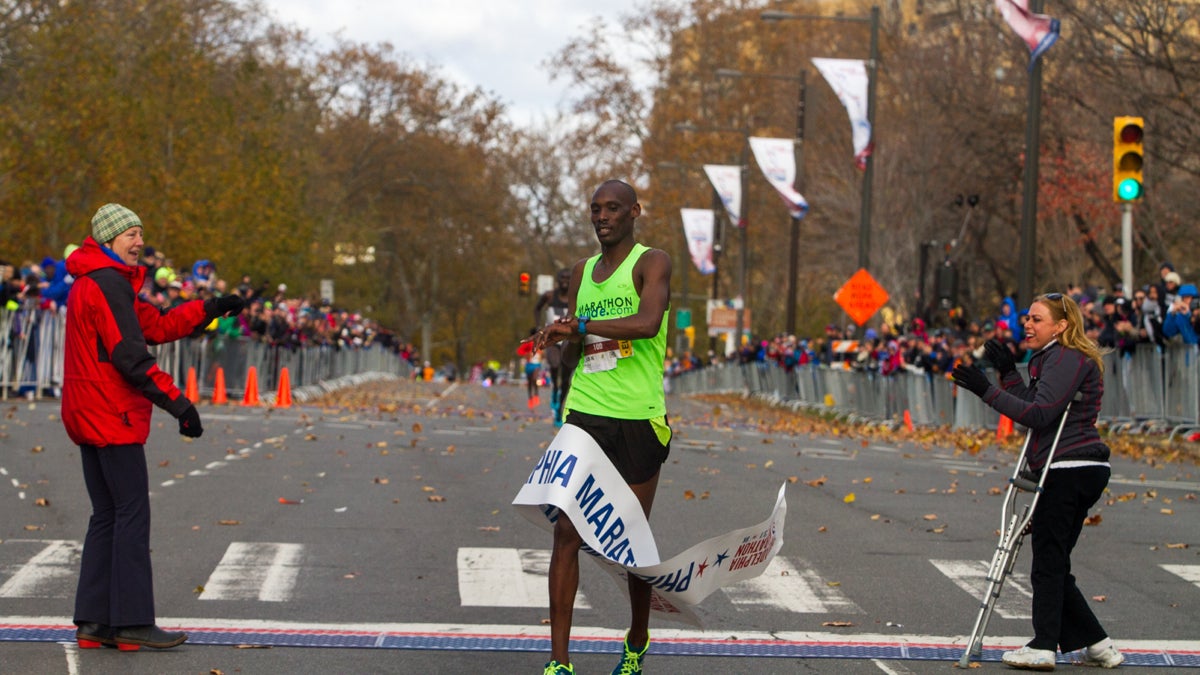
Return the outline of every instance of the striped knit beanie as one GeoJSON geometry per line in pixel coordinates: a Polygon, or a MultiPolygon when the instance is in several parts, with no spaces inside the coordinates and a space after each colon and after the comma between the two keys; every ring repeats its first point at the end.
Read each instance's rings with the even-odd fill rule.
{"type": "Polygon", "coordinates": [[[115,203],[111,203],[101,206],[91,220],[93,240],[101,244],[106,244],[130,228],[143,226],[141,220],[132,210],[115,203]]]}

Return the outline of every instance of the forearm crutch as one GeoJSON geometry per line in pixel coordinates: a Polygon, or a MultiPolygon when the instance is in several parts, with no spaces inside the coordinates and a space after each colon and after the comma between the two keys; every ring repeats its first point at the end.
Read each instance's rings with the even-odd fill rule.
{"type": "Polygon", "coordinates": [[[987,584],[977,617],[965,650],[959,662],[959,667],[967,668],[972,657],[981,657],[983,636],[1000,594],[1004,582],[1014,569],[1018,553],[1044,486],[1070,407],[1069,402],[1063,413],[1052,444],[1040,473],[1036,477],[1036,483],[1031,474],[1026,471],[1028,464],[1028,452],[1033,434],[1032,428],[1027,434],[1006,491],[1002,507],[1000,537],[986,576],[987,584]],[[1031,495],[1026,503],[1017,505],[1017,496],[1023,492],[1031,495]]]}

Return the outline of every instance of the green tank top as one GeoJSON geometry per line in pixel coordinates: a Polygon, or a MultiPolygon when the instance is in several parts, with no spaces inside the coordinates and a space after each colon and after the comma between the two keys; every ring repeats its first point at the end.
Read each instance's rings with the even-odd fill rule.
{"type": "MultiPolygon", "coordinates": [[[[658,333],[653,338],[617,341],[590,334],[585,336],[582,354],[571,384],[565,409],[614,418],[636,420],[657,418],[665,415],[665,399],[663,381],[668,312],[664,312],[658,333]]],[[[629,255],[609,278],[599,284],[593,281],[593,269],[601,256],[594,256],[586,262],[576,300],[576,314],[592,320],[619,318],[636,314],[640,305],[640,298],[635,289],[632,271],[637,261],[649,248],[641,244],[635,244],[629,255]]]]}

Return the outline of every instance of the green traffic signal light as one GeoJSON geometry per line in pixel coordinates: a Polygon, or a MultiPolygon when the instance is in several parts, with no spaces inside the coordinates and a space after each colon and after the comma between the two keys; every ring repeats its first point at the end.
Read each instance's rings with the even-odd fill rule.
{"type": "Polygon", "coordinates": [[[1125,178],[1119,182],[1117,190],[1118,196],[1121,201],[1131,201],[1139,199],[1142,195],[1142,185],[1138,180],[1131,178],[1125,178]]]}

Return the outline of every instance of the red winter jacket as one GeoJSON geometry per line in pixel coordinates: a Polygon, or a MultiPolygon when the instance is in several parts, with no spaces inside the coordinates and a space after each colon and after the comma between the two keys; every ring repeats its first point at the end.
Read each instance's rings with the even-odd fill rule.
{"type": "Polygon", "coordinates": [[[67,433],[76,444],[98,446],[144,444],[149,434],[151,413],[155,404],[177,418],[191,405],[147,350],[147,344],[167,343],[188,335],[208,318],[201,300],[189,301],[167,312],[137,298],[135,290],[142,287],[146,269],[141,266],[128,266],[111,258],[92,237],[85,238],[83,245],[67,259],[67,269],[76,279],[68,300],[62,402],[62,417],[67,433]]]}

